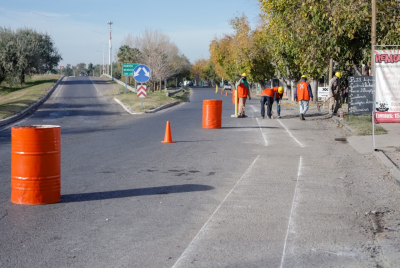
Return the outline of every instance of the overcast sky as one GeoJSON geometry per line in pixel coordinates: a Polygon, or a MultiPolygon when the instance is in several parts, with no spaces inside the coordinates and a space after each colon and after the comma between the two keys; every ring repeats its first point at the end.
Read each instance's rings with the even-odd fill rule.
{"type": "Polygon", "coordinates": [[[16,0],[12,1],[2,1],[0,9],[0,26],[15,29],[23,27],[32,28],[44,33],[49,32],[49,18],[31,13],[34,12],[51,17],[50,22],[51,36],[62,55],[63,59],[60,65],[70,64],[75,65],[79,62],[101,64],[103,56],[103,47],[102,42],[106,43],[105,48],[105,58],[108,59],[108,49],[109,27],[106,21],[112,21],[112,39],[113,53],[115,54],[124,39],[128,34],[137,35],[146,29],[160,30],[169,35],[171,39],[188,58],[193,63],[196,59],[209,57],[208,47],[210,42],[215,36],[220,37],[225,33],[233,32],[228,21],[236,15],[246,14],[254,27],[257,22],[260,11],[258,1],[254,0],[175,0],[111,1],[73,0],[67,1],[16,0]]]}

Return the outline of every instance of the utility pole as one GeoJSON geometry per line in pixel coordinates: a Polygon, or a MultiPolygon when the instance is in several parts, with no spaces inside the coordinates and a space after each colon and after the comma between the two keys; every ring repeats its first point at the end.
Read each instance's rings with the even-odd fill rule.
{"type": "Polygon", "coordinates": [[[112,49],[111,40],[111,25],[114,23],[110,21],[108,21],[107,24],[109,24],[109,31],[110,35],[109,36],[109,61],[110,71],[109,75],[111,76],[111,80],[113,80],[112,73],[112,68],[111,53],[112,49]]]}
{"type": "Polygon", "coordinates": [[[376,44],[376,0],[372,0],[371,5],[372,13],[372,17],[371,36],[371,76],[373,75],[375,70],[373,70],[374,56],[374,47],[376,44]]]}
{"type": "Polygon", "coordinates": [[[329,77],[328,83],[329,85],[329,81],[332,79],[333,65],[333,60],[332,57],[329,61],[329,70],[328,79],[329,77]]]}

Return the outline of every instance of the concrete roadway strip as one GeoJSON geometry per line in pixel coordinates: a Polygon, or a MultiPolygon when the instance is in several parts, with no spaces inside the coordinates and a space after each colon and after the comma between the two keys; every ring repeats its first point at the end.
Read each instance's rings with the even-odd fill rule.
{"type": "Polygon", "coordinates": [[[262,131],[261,125],[260,124],[258,118],[256,118],[256,120],[260,130],[265,142],[265,146],[269,146],[268,145],[267,141],[266,136],[262,131]]]}
{"type": "Polygon", "coordinates": [[[193,243],[197,238],[204,230],[207,225],[227,199],[241,181],[245,176],[252,168],[258,159],[259,159],[260,155],[259,154],[256,158],[242,176],[237,182],[227,195],[225,197],[220,204],[213,213],[210,217],[205,223],[200,230],[192,240],[189,244],[185,250],[172,267],[173,268],[177,267],[177,266],[182,259],[184,258],[186,253],[193,243]]]}
{"type": "Polygon", "coordinates": [[[302,160],[302,156],[301,156],[299,161],[297,178],[295,188],[290,214],[288,224],[285,240],[284,245],[281,261],[280,268],[283,268],[284,264],[288,236],[292,225],[292,218],[293,212],[295,208],[295,204],[297,203],[296,199],[298,190],[298,185],[299,177],[301,176],[302,160]]]}
{"type": "Polygon", "coordinates": [[[289,135],[303,148],[305,147],[303,144],[296,139],[285,125],[278,119],[277,120],[284,128],[289,135]]]}

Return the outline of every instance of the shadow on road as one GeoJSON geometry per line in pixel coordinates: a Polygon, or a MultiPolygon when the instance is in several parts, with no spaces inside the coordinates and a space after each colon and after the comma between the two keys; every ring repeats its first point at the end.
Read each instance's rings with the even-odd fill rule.
{"type": "Polygon", "coordinates": [[[220,127],[223,129],[237,129],[239,128],[244,129],[249,128],[247,129],[251,129],[255,128],[254,129],[264,128],[268,129],[277,128],[279,127],[275,127],[259,126],[247,126],[249,127],[243,126],[245,127],[220,127]]]}
{"type": "Polygon", "coordinates": [[[94,201],[110,199],[123,198],[138,196],[169,194],[190,192],[207,191],[214,189],[214,187],[206,185],[194,184],[184,184],[180,185],[175,185],[155,187],[133,189],[110,191],[75,194],[69,194],[61,196],[61,203],[85,202],[86,201],[94,201]]]}

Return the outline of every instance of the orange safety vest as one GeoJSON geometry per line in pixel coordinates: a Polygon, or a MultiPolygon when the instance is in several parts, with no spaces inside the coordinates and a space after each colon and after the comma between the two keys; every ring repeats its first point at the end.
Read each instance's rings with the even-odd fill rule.
{"type": "Polygon", "coordinates": [[[269,96],[273,98],[274,97],[274,93],[276,92],[275,90],[270,88],[267,88],[263,90],[261,95],[264,96],[269,96]]]}
{"type": "Polygon", "coordinates": [[[243,83],[240,83],[239,87],[238,85],[238,97],[241,98],[247,98],[249,89],[247,88],[249,87],[245,87],[243,83]]]}
{"type": "Polygon", "coordinates": [[[304,81],[297,84],[297,101],[306,100],[310,100],[309,92],[308,91],[308,85],[310,84],[304,81]]]}

